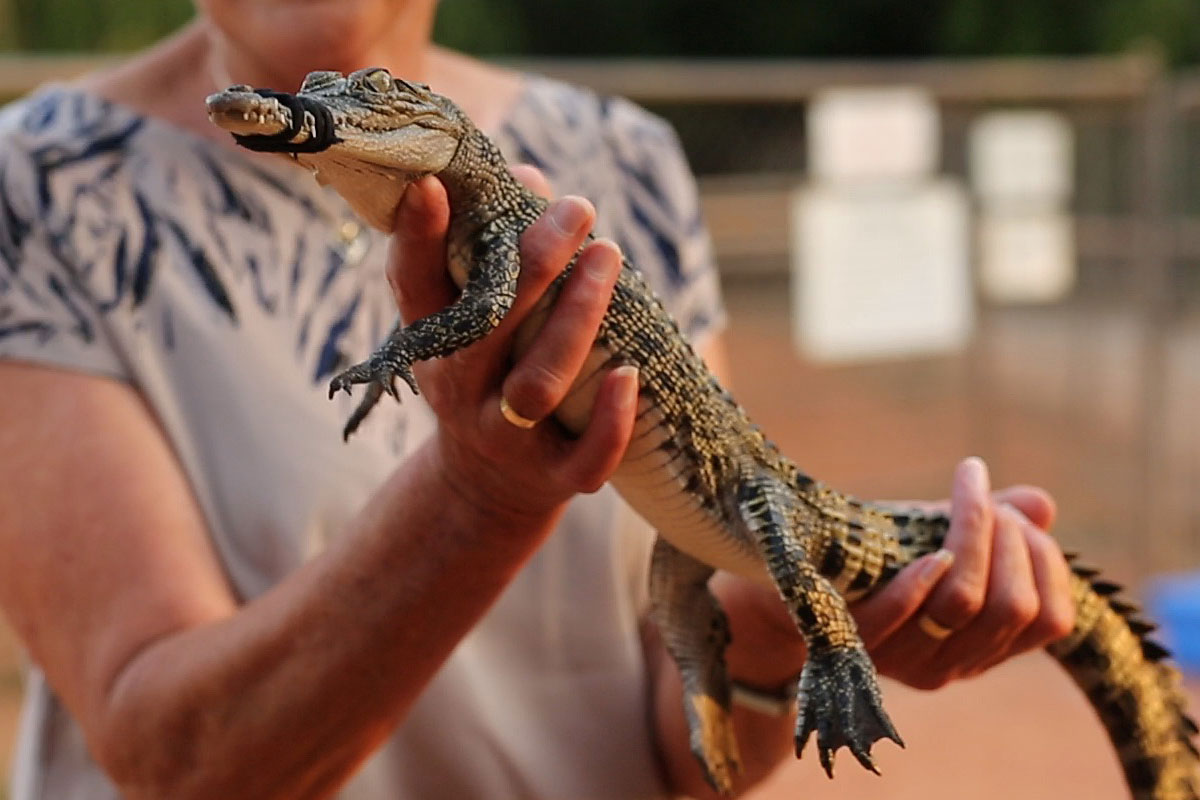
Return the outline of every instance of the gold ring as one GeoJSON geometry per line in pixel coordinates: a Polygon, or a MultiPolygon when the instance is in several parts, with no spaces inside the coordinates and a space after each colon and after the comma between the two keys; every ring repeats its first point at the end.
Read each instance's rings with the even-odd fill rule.
{"type": "Polygon", "coordinates": [[[917,619],[917,625],[926,635],[935,640],[940,641],[948,637],[953,633],[953,629],[943,625],[934,620],[929,614],[921,614],[917,619]]]}
{"type": "Polygon", "coordinates": [[[533,427],[537,424],[537,420],[530,419],[523,416],[516,412],[510,405],[505,397],[501,395],[500,402],[500,411],[502,415],[508,422],[517,427],[523,429],[529,429],[533,427]]]}

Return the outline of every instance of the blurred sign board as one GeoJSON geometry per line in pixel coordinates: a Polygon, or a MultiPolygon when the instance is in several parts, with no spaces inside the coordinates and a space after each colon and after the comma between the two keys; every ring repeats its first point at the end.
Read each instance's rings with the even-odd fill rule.
{"type": "Polygon", "coordinates": [[[1069,215],[1062,212],[1041,211],[1024,214],[1016,213],[983,214],[978,220],[979,266],[980,289],[984,296],[995,302],[1014,303],[1046,303],[1058,301],[1071,292],[1076,280],[1074,231],[1069,215]]]}
{"type": "Polygon", "coordinates": [[[1074,146],[1071,125],[1062,113],[1042,110],[1011,110],[986,113],[973,125],[969,133],[968,162],[972,188],[978,201],[978,248],[981,292],[988,300],[1007,303],[1046,303],[1060,300],[1072,291],[1076,280],[1076,259],[1073,228],[1067,211],[1074,185],[1074,146]]]}
{"type": "Polygon", "coordinates": [[[928,92],[914,87],[832,88],[818,94],[809,105],[807,120],[808,130],[808,163],[811,176],[814,180],[840,182],[859,181],[908,180],[929,176],[937,169],[940,152],[939,114],[936,103],[928,92]]]}
{"type": "Polygon", "coordinates": [[[1002,204],[1062,203],[1070,199],[1073,186],[1073,138],[1069,121],[1060,112],[1036,110],[991,111],[972,125],[969,136],[968,159],[971,185],[981,201],[992,207],[1002,204]]]}
{"type": "Polygon", "coordinates": [[[959,184],[949,178],[896,187],[891,191],[860,191],[816,183],[797,192],[792,205],[794,339],[806,356],[825,361],[911,356],[952,351],[966,346],[974,319],[968,264],[969,220],[967,197],[959,184]]]}

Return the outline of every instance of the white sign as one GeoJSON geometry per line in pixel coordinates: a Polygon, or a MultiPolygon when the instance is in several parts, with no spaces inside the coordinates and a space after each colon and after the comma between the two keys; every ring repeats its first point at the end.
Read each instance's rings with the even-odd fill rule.
{"type": "Polygon", "coordinates": [[[1024,303],[1047,303],[1061,300],[1073,289],[1076,279],[1074,233],[1070,218],[1066,213],[1034,212],[1027,214],[983,214],[978,223],[981,292],[987,299],[997,302],[1024,303]]]}
{"type": "Polygon", "coordinates": [[[833,361],[919,355],[958,350],[966,345],[973,325],[974,311],[969,274],[969,237],[968,204],[964,191],[952,180],[935,180],[886,192],[841,190],[819,185],[799,190],[792,203],[794,338],[800,350],[816,360],[833,361]]]}
{"type": "Polygon", "coordinates": [[[937,170],[940,150],[939,117],[937,105],[929,93],[918,88],[898,87],[894,88],[847,88],[831,89],[817,95],[809,105],[807,119],[809,172],[815,179],[840,182],[908,180],[927,177],[937,170]]]}
{"type": "Polygon", "coordinates": [[[1063,114],[1050,111],[1025,110],[992,112],[982,116],[970,129],[968,148],[968,167],[973,188],[985,206],[1008,205],[1057,205],[1066,202],[1072,194],[1074,176],[1073,133],[1069,122],[1063,114]]]}

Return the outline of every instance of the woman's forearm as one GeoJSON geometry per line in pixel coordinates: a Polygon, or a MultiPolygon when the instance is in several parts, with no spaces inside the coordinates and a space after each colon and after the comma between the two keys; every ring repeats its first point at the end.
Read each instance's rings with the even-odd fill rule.
{"type": "Polygon", "coordinates": [[[436,444],[430,443],[404,462],[349,527],[323,554],[223,620],[164,636],[144,648],[120,672],[109,693],[99,756],[130,797],[302,798],[324,796],[333,791],[396,725],[447,657],[551,529],[557,513],[530,517],[481,516],[440,469],[436,444]]]}

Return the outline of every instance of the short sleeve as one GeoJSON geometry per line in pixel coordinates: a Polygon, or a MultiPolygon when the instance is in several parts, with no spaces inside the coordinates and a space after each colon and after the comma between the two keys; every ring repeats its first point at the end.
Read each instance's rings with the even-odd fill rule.
{"type": "Polygon", "coordinates": [[[641,258],[642,270],[690,340],[701,346],[705,339],[721,332],[727,321],[711,239],[702,215],[697,184],[677,135],[669,123],[622,99],[609,100],[610,138],[618,171],[622,177],[632,225],[624,237],[641,258]]]}
{"type": "Polygon", "coordinates": [[[52,173],[51,167],[71,158],[72,152],[42,135],[36,102],[27,101],[6,109],[0,117],[0,359],[10,359],[123,378],[127,372],[107,335],[107,320],[94,284],[115,278],[112,248],[122,240],[104,214],[105,197],[92,195],[93,185],[73,180],[69,170],[52,173]],[[81,239],[90,238],[89,246],[81,250],[81,239]],[[82,267],[76,259],[81,253],[87,257],[82,267]]]}
{"type": "Polygon", "coordinates": [[[639,270],[690,339],[698,345],[721,329],[726,320],[710,238],[703,222],[696,183],[674,130],[668,123],[625,99],[605,96],[553,80],[528,75],[526,90],[496,134],[501,148],[513,161],[534,164],[546,174],[558,194],[577,193],[590,199],[598,208],[597,235],[611,237],[639,270]]]}

